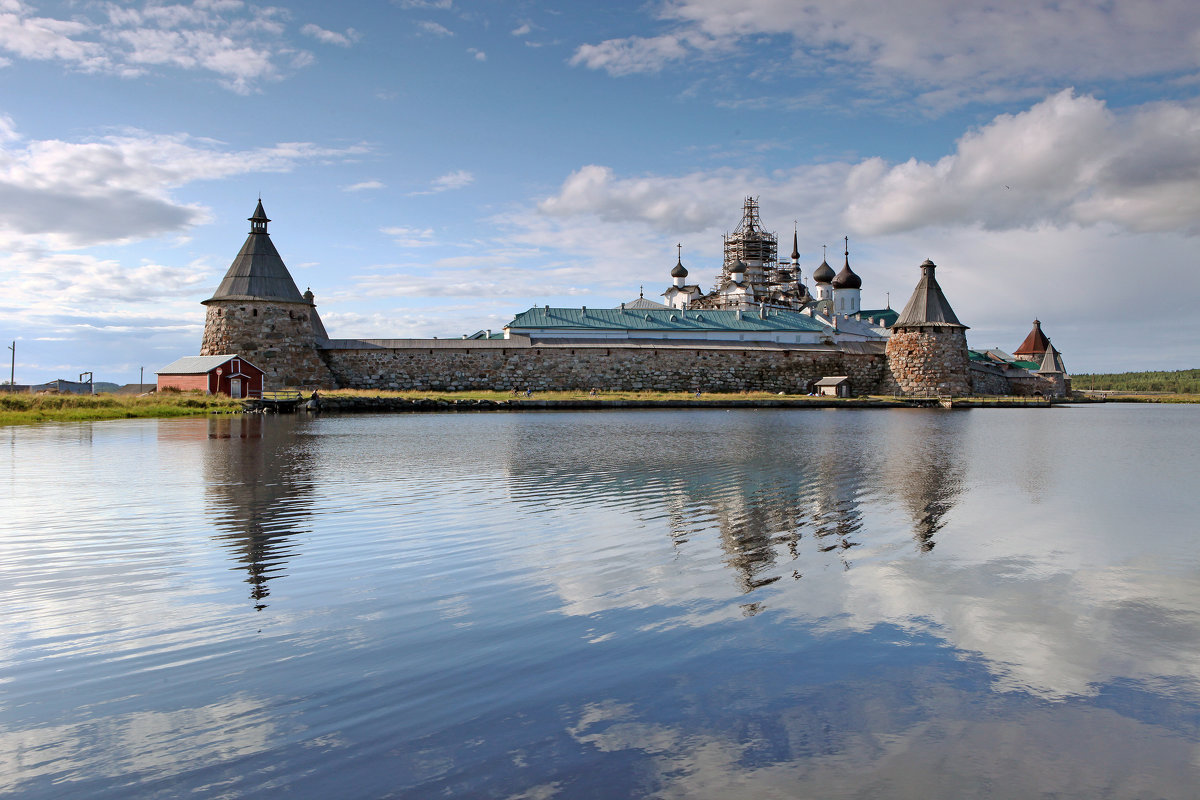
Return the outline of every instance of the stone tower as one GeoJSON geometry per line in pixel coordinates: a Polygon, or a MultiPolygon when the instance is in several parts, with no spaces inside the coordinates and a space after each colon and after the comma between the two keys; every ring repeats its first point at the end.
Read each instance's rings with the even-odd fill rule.
{"type": "Polygon", "coordinates": [[[207,309],[201,355],[239,354],[266,372],[265,388],[302,387],[332,387],[335,380],[321,356],[319,347],[327,338],[310,292],[301,295],[267,232],[268,220],[260,200],[252,217],[249,235],[213,296],[203,302],[207,309]]]}
{"type": "Polygon", "coordinates": [[[886,348],[891,373],[902,395],[932,395],[941,394],[966,395],[971,393],[969,366],[965,333],[967,327],[959,322],[935,278],[935,264],[927,259],[921,266],[922,276],[908,302],[894,324],[886,348]]]}

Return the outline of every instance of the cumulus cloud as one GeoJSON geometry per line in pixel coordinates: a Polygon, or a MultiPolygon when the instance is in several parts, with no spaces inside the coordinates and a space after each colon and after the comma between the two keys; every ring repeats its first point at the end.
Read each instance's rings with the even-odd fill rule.
{"type": "Polygon", "coordinates": [[[476,61],[486,61],[487,57],[486,53],[476,48],[468,48],[467,50],[468,54],[472,55],[476,61]]]}
{"type": "Polygon", "coordinates": [[[454,32],[439,23],[432,21],[419,21],[416,24],[419,29],[425,33],[440,37],[447,37],[454,36],[454,32]]]}
{"type": "Polygon", "coordinates": [[[999,116],[987,125],[960,138],[955,152],[932,163],[913,160],[895,166],[873,158],[855,165],[847,174],[847,219],[853,229],[872,234],[891,233],[935,225],[977,225],[985,229],[1001,230],[1051,224],[1056,226],[1110,224],[1133,231],[1180,231],[1194,235],[1200,228],[1200,108],[1157,103],[1117,115],[1100,100],[1065,90],[1019,114],[999,116]]]}
{"type": "Polygon", "coordinates": [[[368,190],[373,190],[385,188],[385,184],[377,180],[368,180],[343,187],[343,191],[350,192],[354,192],[368,190]]]}
{"type": "MultiPolygon", "coordinates": [[[[241,94],[253,91],[263,82],[280,79],[286,71],[311,64],[312,55],[286,42],[287,16],[285,9],[233,3],[164,4],[147,2],[139,6],[100,5],[76,8],[70,20],[40,15],[23,0],[6,0],[0,7],[0,49],[19,58],[60,61],[82,71],[113,73],[131,78],[158,66],[205,72],[216,76],[221,84],[241,94]]],[[[358,37],[353,29],[341,34],[306,23],[300,32],[328,44],[347,46],[358,37]]]]}
{"type": "Polygon", "coordinates": [[[167,135],[133,131],[77,143],[58,140],[20,140],[9,122],[7,140],[0,140],[0,200],[5,210],[0,215],[0,249],[42,247],[65,249],[145,238],[181,231],[208,218],[205,209],[171,200],[168,190],[195,180],[206,180],[257,171],[287,172],[300,162],[361,152],[362,148],[330,149],[299,141],[242,151],[226,150],[218,142],[177,134],[167,135]]]}
{"type": "Polygon", "coordinates": [[[729,216],[730,197],[760,193],[779,206],[803,209],[800,213],[861,234],[891,234],[938,226],[973,226],[996,231],[1054,226],[1109,225],[1135,232],[1172,231],[1193,235],[1200,231],[1200,108],[1159,103],[1116,113],[1098,99],[1063,90],[1019,114],[1001,116],[960,138],[954,151],[932,163],[913,159],[897,165],[880,158],[804,166],[765,174],[756,171],[727,169],[672,176],[617,177],[609,166],[587,165],[569,175],[556,193],[537,204],[542,215],[559,219],[589,214],[607,222],[641,222],[659,231],[703,232],[729,216]]]}
{"type": "Polygon", "coordinates": [[[655,6],[663,33],[653,37],[635,35],[579,46],[570,63],[619,75],[660,70],[669,63],[695,59],[710,52],[762,46],[764,37],[787,36],[796,68],[858,79],[866,85],[918,92],[937,105],[970,101],[981,91],[1018,93],[1042,86],[1048,78],[1056,82],[1194,75],[1199,65],[1196,43],[1200,34],[1200,10],[1189,0],[1159,0],[1150,7],[1128,0],[1104,4],[1045,1],[1017,4],[998,4],[973,0],[948,6],[940,0],[918,0],[903,5],[822,0],[800,4],[766,0],[679,0],[655,6]]]}
{"type": "Polygon", "coordinates": [[[323,43],[344,47],[348,47],[360,39],[360,34],[352,28],[348,28],[344,34],[322,28],[314,24],[309,23],[301,27],[301,33],[311,37],[323,43]]]}
{"type": "Polygon", "coordinates": [[[394,239],[395,243],[402,247],[422,247],[431,246],[437,243],[433,238],[434,232],[432,228],[420,228],[396,226],[382,228],[381,232],[394,239]]]}
{"type": "Polygon", "coordinates": [[[434,194],[465,187],[474,182],[474,174],[465,170],[457,170],[434,179],[427,190],[411,192],[409,196],[418,196],[434,194]]]}
{"type": "Polygon", "coordinates": [[[658,72],[669,62],[682,59],[689,52],[679,37],[672,34],[649,38],[636,36],[609,40],[593,45],[586,44],[579,46],[569,62],[573,66],[583,65],[591,69],[602,69],[615,76],[637,73],[658,72]]]}

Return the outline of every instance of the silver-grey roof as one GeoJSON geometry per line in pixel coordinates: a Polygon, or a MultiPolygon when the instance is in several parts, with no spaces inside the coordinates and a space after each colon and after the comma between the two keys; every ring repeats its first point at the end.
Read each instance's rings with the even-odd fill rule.
{"type": "Polygon", "coordinates": [[[254,215],[250,219],[254,224],[245,242],[229,268],[216,292],[209,300],[250,299],[273,300],[298,303],[305,302],[293,279],[267,233],[267,220],[260,200],[254,215]]]}
{"type": "Polygon", "coordinates": [[[1065,366],[1062,360],[1061,355],[1047,339],[1047,349],[1037,372],[1042,373],[1066,373],[1065,366]]]}
{"type": "Polygon", "coordinates": [[[848,376],[830,376],[822,378],[815,383],[814,386],[836,386],[849,380],[848,376]]]}
{"type": "Polygon", "coordinates": [[[643,297],[626,302],[623,307],[625,309],[639,310],[644,309],[662,309],[669,308],[669,306],[649,300],[643,297]]]}
{"type": "Polygon", "coordinates": [[[205,374],[237,356],[236,354],[224,354],[226,355],[197,356],[183,357],[156,371],[156,374],[205,374]]]}
{"type": "Polygon", "coordinates": [[[956,327],[966,329],[967,327],[960,322],[954,313],[939,285],[934,274],[936,266],[931,260],[927,259],[921,265],[922,275],[912,295],[899,316],[892,326],[893,330],[907,326],[922,327],[956,327]]]}

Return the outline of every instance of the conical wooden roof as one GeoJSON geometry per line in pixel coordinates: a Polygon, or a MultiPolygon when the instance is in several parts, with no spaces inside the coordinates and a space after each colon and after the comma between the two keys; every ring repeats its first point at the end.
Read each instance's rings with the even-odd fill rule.
{"type": "Polygon", "coordinates": [[[1016,356],[1035,356],[1040,358],[1047,351],[1049,344],[1049,340],[1042,331],[1040,327],[1040,321],[1036,319],[1033,322],[1033,328],[1017,349],[1012,352],[1016,356]]]}
{"type": "Polygon", "coordinates": [[[252,228],[245,242],[229,268],[216,292],[207,302],[218,300],[270,300],[299,303],[306,303],[267,232],[267,219],[260,200],[251,219],[252,228]]]}
{"type": "Polygon", "coordinates": [[[908,327],[948,327],[967,328],[957,318],[938,283],[934,274],[936,266],[931,260],[927,259],[921,264],[922,276],[908,302],[892,326],[893,330],[908,327]]]}
{"type": "Polygon", "coordinates": [[[1066,373],[1065,367],[1060,354],[1047,339],[1047,346],[1041,363],[1037,372],[1042,373],[1066,373]]]}

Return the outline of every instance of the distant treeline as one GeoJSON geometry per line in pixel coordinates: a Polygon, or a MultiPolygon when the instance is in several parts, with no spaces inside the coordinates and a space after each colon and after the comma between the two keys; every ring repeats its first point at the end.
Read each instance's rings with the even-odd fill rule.
{"type": "Polygon", "coordinates": [[[1170,392],[1188,394],[1200,394],[1200,369],[1191,369],[1168,372],[1133,372],[1114,374],[1076,374],[1072,376],[1072,387],[1078,390],[1100,390],[1124,392],[1170,392]]]}

